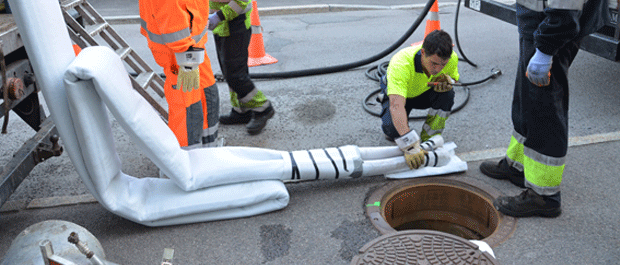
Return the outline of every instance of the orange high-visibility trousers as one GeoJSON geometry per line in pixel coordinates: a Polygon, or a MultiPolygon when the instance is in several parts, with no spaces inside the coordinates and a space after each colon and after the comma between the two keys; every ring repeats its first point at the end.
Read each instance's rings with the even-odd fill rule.
{"type": "Polygon", "coordinates": [[[207,57],[204,62],[200,65],[201,85],[202,89],[196,89],[189,92],[184,92],[180,89],[173,89],[177,82],[177,75],[169,69],[164,70],[166,77],[164,90],[169,112],[168,125],[175,135],[181,146],[195,146],[209,143],[214,141],[217,136],[217,126],[219,114],[219,94],[208,91],[218,91],[215,83],[205,86],[205,79],[213,75],[207,57]],[[205,94],[205,90],[209,94],[209,98],[205,94]],[[203,137],[207,138],[203,143],[203,137]]]}
{"type": "Polygon", "coordinates": [[[177,81],[177,72],[179,67],[176,62],[175,53],[181,53],[186,51],[191,47],[204,48],[207,41],[207,31],[209,11],[208,1],[194,0],[140,0],[141,33],[146,37],[155,60],[164,70],[166,77],[164,89],[169,111],[168,125],[174,133],[178,140],[180,145],[193,147],[199,144],[208,144],[214,141],[217,136],[217,131],[219,111],[219,96],[212,71],[210,61],[205,52],[204,62],[199,66],[200,76],[200,88],[187,92],[175,89],[177,81]]]}

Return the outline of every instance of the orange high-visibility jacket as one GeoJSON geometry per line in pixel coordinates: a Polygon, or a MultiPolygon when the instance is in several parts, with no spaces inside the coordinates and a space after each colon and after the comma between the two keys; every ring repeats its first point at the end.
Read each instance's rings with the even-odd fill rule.
{"type": "MultiPolygon", "coordinates": [[[[166,70],[170,69],[175,75],[178,70],[174,53],[179,53],[187,51],[190,46],[204,48],[207,41],[209,8],[208,1],[192,0],[140,0],[141,33],[147,38],[149,47],[152,51],[155,61],[166,70]]],[[[208,67],[201,67],[201,78],[200,83],[203,88],[211,85],[216,82],[212,73],[211,66],[206,53],[205,54],[205,61],[208,67]],[[208,73],[203,74],[204,70],[208,73]]]]}
{"type": "MultiPolygon", "coordinates": [[[[208,1],[190,0],[140,0],[139,5],[141,21],[141,32],[146,38],[155,60],[163,69],[166,76],[164,88],[169,111],[168,125],[174,133],[181,146],[191,146],[199,143],[200,131],[209,131],[207,100],[203,89],[196,89],[190,92],[184,92],[179,89],[172,89],[177,83],[178,66],[176,62],[175,53],[181,53],[186,51],[191,47],[204,48],[207,41],[209,6],[208,1]],[[197,104],[202,105],[202,117],[190,114],[189,109],[197,104]]],[[[199,67],[201,88],[206,88],[214,85],[215,81],[208,56],[206,51],[204,61],[199,67]]]]}

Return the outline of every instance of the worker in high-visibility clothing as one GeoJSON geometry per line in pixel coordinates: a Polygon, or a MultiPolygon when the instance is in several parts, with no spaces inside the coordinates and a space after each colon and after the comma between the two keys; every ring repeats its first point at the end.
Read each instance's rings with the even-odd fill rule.
{"type": "Polygon", "coordinates": [[[561,215],[561,201],[560,186],[563,176],[568,145],[568,115],[569,101],[568,70],[578,52],[581,39],[601,28],[609,19],[609,9],[607,0],[550,0],[546,1],[534,0],[517,0],[516,11],[519,34],[519,59],[512,106],[512,119],[514,130],[505,157],[498,162],[484,161],[480,166],[480,171],[491,178],[508,180],[518,186],[526,189],[520,195],[499,197],[494,202],[494,206],[502,213],[516,217],[528,217],[532,216],[555,217],[561,215]]]}
{"type": "Polygon", "coordinates": [[[207,41],[209,8],[208,1],[186,0],[139,0],[139,9],[141,20],[141,32],[147,39],[149,47],[157,64],[161,66],[166,76],[164,90],[169,112],[168,125],[174,133],[180,145],[188,149],[199,147],[206,147],[215,146],[218,135],[219,101],[219,95],[209,59],[204,49],[207,41]]]}
{"type": "Polygon", "coordinates": [[[452,40],[448,33],[442,30],[436,30],[429,33],[425,38],[421,46],[413,46],[405,48],[399,51],[390,59],[386,74],[380,79],[381,94],[383,98],[381,115],[382,123],[382,129],[388,139],[394,140],[403,152],[408,166],[412,169],[418,169],[425,161],[426,150],[421,147],[421,143],[441,134],[444,128],[454,102],[455,93],[452,89],[452,84],[459,79],[458,66],[458,57],[452,48],[452,40]],[[408,126],[408,115],[414,109],[429,109],[425,122],[419,135],[408,126]],[[428,83],[437,83],[432,86],[428,83]]]}
{"type": "Polygon", "coordinates": [[[248,47],[252,36],[251,23],[252,0],[210,0],[211,9],[209,18],[210,24],[209,28],[213,31],[218,60],[223,75],[230,89],[230,98],[232,109],[230,113],[220,117],[220,124],[246,124],[246,131],[252,135],[260,133],[266,125],[268,120],[273,117],[275,112],[271,103],[261,91],[257,89],[250,78],[248,66],[248,47]]]}

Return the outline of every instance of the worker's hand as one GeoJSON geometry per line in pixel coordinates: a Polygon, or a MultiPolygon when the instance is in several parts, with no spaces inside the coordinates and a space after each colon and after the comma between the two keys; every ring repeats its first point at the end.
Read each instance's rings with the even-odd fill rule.
{"type": "Polygon", "coordinates": [[[528,78],[530,82],[540,87],[549,85],[551,73],[550,74],[551,65],[552,67],[553,56],[544,53],[537,49],[536,50],[535,55],[531,58],[527,67],[526,77],[528,78]]]}
{"type": "Polygon", "coordinates": [[[200,89],[200,79],[199,66],[204,60],[204,49],[191,47],[186,52],[180,53],[175,54],[176,59],[179,66],[176,89],[181,88],[185,92],[189,92],[195,89],[200,89]]]}
{"type": "Polygon", "coordinates": [[[208,24],[208,29],[211,30],[215,29],[217,26],[220,21],[221,23],[221,20],[217,14],[217,12],[210,14],[208,18],[209,23],[208,24]]]}
{"type": "Polygon", "coordinates": [[[405,151],[403,151],[406,162],[410,169],[416,169],[420,167],[425,161],[425,156],[428,152],[427,151],[420,148],[420,145],[418,140],[417,144],[410,149],[405,151]]]}
{"type": "Polygon", "coordinates": [[[425,161],[425,155],[427,152],[420,147],[420,139],[415,131],[411,130],[411,131],[394,140],[403,152],[406,162],[410,169],[416,169],[420,167],[425,161]]]}
{"type": "Polygon", "coordinates": [[[456,83],[455,82],[451,77],[443,73],[442,74],[438,76],[431,81],[434,83],[433,90],[440,93],[449,91],[453,88],[452,84],[456,83]]]}

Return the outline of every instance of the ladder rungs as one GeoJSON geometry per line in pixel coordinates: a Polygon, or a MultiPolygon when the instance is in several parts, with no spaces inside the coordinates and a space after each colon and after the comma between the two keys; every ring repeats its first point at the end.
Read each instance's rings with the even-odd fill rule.
{"type": "Polygon", "coordinates": [[[82,0],[69,0],[61,2],[63,10],[66,10],[71,9],[80,4],[84,1],[82,0]]]}
{"type": "Polygon", "coordinates": [[[153,78],[155,74],[154,72],[143,72],[145,73],[141,73],[135,78],[137,83],[139,84],[142,89],[146,89],[148,85],[153,78]]]}
{"type": "Polygon", "coordinates": [[[116,53],[122,58],[120,59],[125,59],[127,56],[132,50],[130,47],[123,47],[121,48],[116,50],[116,53]]]}
{"type": "Polygon", "coordinates": [[[109,26],[109,24],[105,22],[103,23],[99,23],[94,25],[94,30],[93,30],[89,33],[91,37],[93,37],[97,35],[107,27],[109,26]]]}

